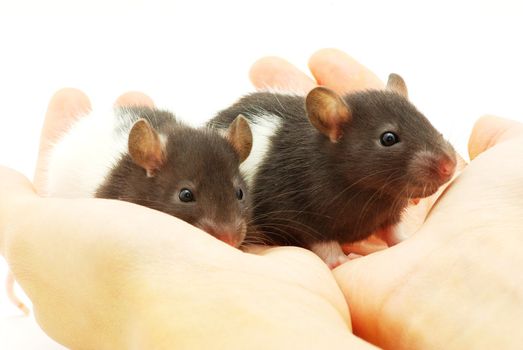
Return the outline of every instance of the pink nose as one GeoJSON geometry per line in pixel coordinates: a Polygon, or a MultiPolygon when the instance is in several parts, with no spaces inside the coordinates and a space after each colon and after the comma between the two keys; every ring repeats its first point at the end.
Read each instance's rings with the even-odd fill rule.
{"type": "Polygon", "coordinates": [[[453,160],[445,157],[438,162],[438,174],[441,180],[444,182],[448,181],[453,176],[456,166],[456,162],[453,160]]]}
{"type": "Polygon", "coordinates": [[[238,247],[238,242],[239,244],[238,238],[234,235],[228,235],[227,234],[223,235],[217,236],[217,238],[230,245],[234,247],[238,247]]]}
{"type": "Polygon", "coordinates": [[[230,230],[225,230],[219,229],[213,226],[207,225],[203,225],[205,226],[201,227],[203,230],[220,240],[234,247],[238,247],[240,242],[240,238],[234,232],[230,232],[230,230]]]}

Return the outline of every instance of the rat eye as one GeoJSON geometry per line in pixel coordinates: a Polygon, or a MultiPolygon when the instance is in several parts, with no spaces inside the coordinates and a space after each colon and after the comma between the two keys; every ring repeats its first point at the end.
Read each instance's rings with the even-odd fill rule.
{"type": "Polygon", "coordinates": [[[179,194],[179,199],[183,202],[190,202],[194,201],[194,196],[192,192],[188,189],[185,189],[185,188],[181,190],[179,194]]]}
{"type": "Polygon", "coordinates": [[[393,145],[399,142],[399,138],[398,137],[395,133],[391,132],[386,132],[382,134],[380,138],[380,142],[383,146],[388,147],[393,145]]]}
{"type": "Polygon", "coordinates": [[[238,200],[242,200],[244,196],[244,194],[241,188],[238,188],[237,192],[236,190],[236,195],[238,199],[238,200]]]}

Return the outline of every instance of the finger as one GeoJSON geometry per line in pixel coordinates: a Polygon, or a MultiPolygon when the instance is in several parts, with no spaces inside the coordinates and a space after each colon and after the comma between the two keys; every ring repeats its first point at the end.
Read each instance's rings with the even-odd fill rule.
{"type": "Polygon", "coordinates": [[[383,82],[372,72],[353,58],[341,51],[336,49],[322,49],[313,54],[309,61],[309,67],[318,84],[326,86],[340,93],[347,93],[365,89],[380,89],[384,88],[383,82]]]}
{"type": "Polygon", "coordinates": [[[304,73],[288,62],[278,57],[264,57],[253,64],[249,74],[251,81],[258,90],[269,89],[273,89],[291,91],[304,94],[308,92],[317,85],[314,81],[304,73]]]}
{"type": "Polygon", "coordinates": [[[9,200],[19,197],[34,196],[35,194],[35,190],[31,182],[24,176],[18,172],[9,168],[0,165],[0,209],[9,205],[9,200]]]}
{"type": "Polygon", "coordinates": [[[115,103],[115,106],[133,106],[154,107],[154,103],[152,99],[148,96],[143,93],[135,91],[131,91],[125,93],[118,97],[115,103]]]}
{"type": "MultiPolygon", "coordinates": [[[[280,274],[286,274],[286,281],[290,282],[294,282],[300,285],[307,286],[314,292],[319,295],[323,296],[325,300],[329,301],[342,317],[347,325],[351,328],[350,317],[343,294],[339,293],[339,289],[330,272],[327,266],[317,255],[310,251],[302,248],[288,246],[276,247],[272,247],[252,246],[249,252],[257,255],[263,257],[266,264],[269,261],[274,264],[274,269],[278,269],[280,274]],[[297,273],[305,269],[308,273],[297,273]]],[[[262,267],[262,273],[267,273],[272,274],[273,269],[268,269],[265,263],[262,267]]],[[[256,273],[254,269],[251,273],[256,273]]]]}
{"type": "Polygon", "coordinates": [[[471,160],[473,159],[483,152],[495,145],[512,138],[523,136],[523,125],[518,122],[494,116],[483,116],[474,125],[469,141],[468,146],[469,156],[471,160]]]}
{"type": "Polygon", "coordinates": [[[388,282],[390,283],[391,277],[396,274],[388,271],[381,265],[375,262],[377,257],[389,251],[377,252],[379,253],[353,259],[352,255],[349,256],[350,261],[341,265],[333,270],[333,274],[337,281],[350,307],[353,329],[354,333],[368,340],[376,341],[379,335],[373,334],[377,327],[368,325],[380,325],[380,321],[375,314],[377,314],[383,302],[384,297],[380,294],[388,282]]]}
{"type": "Polygon", "coordinates": [[[79,116],[86,113],[91,109],[91,105],[89,99],[84,93],[77,89],[71,88],[65,88],[55,93],[50,100],[43,124],[40,140],[40,144],[34,178],[35,185],[38,190],[42,189],[43,181],[43,176],[45,169],[47,154],[52,144],[56,142],[60,136],[64,133],[79,116]]]}
{"type": "MultiPolygon", "coordinates": [[[[71,88],[66,88],[59,91],[51,98],[45,118],[41,136],[40,147],[34,179],[36,188],[41,192],[45,181],[43,177],[46,170],[47,156],[50,148],[58,139],[77,119],[91,110],[91,105],[87,96],[79,90],[71,88]]],[[[120,96],[114,105],[154,106],[152,100],[144,94],[137,92],[129,92],[120,96]]]]}

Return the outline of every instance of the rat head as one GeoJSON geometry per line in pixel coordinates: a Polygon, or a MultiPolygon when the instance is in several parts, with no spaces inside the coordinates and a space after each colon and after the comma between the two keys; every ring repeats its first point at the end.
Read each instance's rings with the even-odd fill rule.
{"type": "Polygon", "coordinates": [[[454,149],[420,112],[408,100],[406,84],[399,75],[390,74],[386,90],[374,90],[351,94],[341,97],[333,91],[322,87],[314,88],[306,97],[306,107],[310,122],[322,135],[323,140],[342,170],[342,176],[348,177],[349,181],[363,187],[406,198],[414,198],[425,197],[433,193],[453,176],[456,166],[456,158],[454,149]]]}
{"type": "Polygon", "coordinates": [[[238,116],[228,129],[225,137],[210,129],[197,129],[173,123],[156,131],[146,119],[140,119],[134,124],[129,134],[128,145],[131,162],[132,180],[128,190],[135,192],[128,194],[130,198],[141,198],[135,202],[170,214],[198,227],[219,239],[237,248],[244,239],[250,212],[249,200],[246,185],[239,171],[239,165],[249,155],[252,144],[252,135],[247,122],[242,116],[238,116]]]}

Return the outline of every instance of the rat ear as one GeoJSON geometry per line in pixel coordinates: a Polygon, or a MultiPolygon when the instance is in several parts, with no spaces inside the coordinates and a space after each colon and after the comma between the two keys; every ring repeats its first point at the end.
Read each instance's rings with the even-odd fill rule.
{"type": "Polygon", "coordinates": [[[386,88],[401,95],[407,99],[408,99],[408,91],[405,82],[401,76],[397,74],[393,73],[391,73],[388,78],[388,80],[386,88]]]}
{"type": "Polygon", "coordinates": [[[341,97],[335,92],[324,87],[316,87],[307,94],[306,101],[306,109],[310,123],[318,130],[330,139],[331,142],[336,143],[343,135],[343,127],[352,120],[352,113],[350,108],[341,97]]]}
{"type": "Polygon", "coordinates": [[[226,137],[228,141],[233,147],[237,153],[240,159],[240,163],[244,161],[249,155],[252,147],[253,139],[250,127],[246,119],[243,115],[239,114],[234,120],[228,128],[226,137]]]}
{"type": "Polygon", "coordinates": [[[129,134],[128,143],[128,149],[131,157],[134,163],[145,169],[148,177],[152,177],[157,170],[161,168],[165,161],[165,147],[158,134],[145,119],[140,119],[134,123],[129,134]]]}

